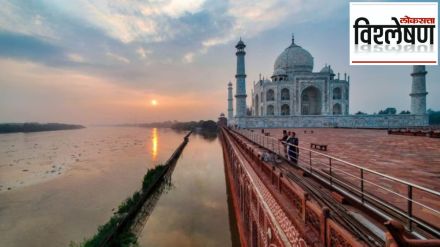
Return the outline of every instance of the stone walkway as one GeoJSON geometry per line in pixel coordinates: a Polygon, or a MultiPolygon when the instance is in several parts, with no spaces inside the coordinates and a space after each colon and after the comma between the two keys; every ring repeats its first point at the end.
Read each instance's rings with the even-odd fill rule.
{"type": "MultiPolygon", "coordinates": [[[[434,190],[440,191],[440,139],[423,137],[394,135],[388,135],[386,130],[344,129],[316,129],[292,129],[297,135],[301,147],[310,148],[310,143],[328,144],[328,151],[323,153],[328,154],[367,168],[418,184],[434,190]],[[310,134],[310,130],[313,130],[314,134],[310,134]],[[307,134],[303,132],[307,130],[307,134]]],[[[282,129],[269,129],[265,132],[270,132],[272,136],[279,138],[282,136],[282,129]]]]}
{"type": "MultiPolygon", "coordinates": [[[[433,190],[440,191],[440,139],[424,137],[393,135],[388,135],[386,130],[348,129],[333,129],[317,128],[309,129],[299,128],[297,129],[288,129],[288,131],[295,131],[299,139],[300,147],[306,148],[310,149],[310,143],[324,144],[328,145],[328,151],[321,152],[372,170],[392,176],[433,190]]],[[[406,196],[407,187],[398,184],[372,174],[366,174],[365,178],[382,186],[406,196]]],[[[406,209],[406,200],[386,191],[367,184],[366,189],[374,190],[374,194],[379,196],[383,199],[395,202],[393,204],[397,205],[403,209],[406,209]]],[[[433,196],[415,189],[413,191],[414,199],[440,211],[440,198],[433,196]]],[[[440,216],[426,209],[422,209],[418,206],[414,206],[414,214],[426,219],[430,215],[436,218],[440,221],[440,216]]],[[[281,138],[282,134],[282,129],[265,129],[272,137],[281,138]]],[[[303,152],[299,157],[308,159],[308,153],[303,152]]],[[[348,177],[342,173],[340,174],[346,178],[348,177]]],[[[354,179],[347,179],[354,183],[354,179]]],[[[261,130],[257,130],[259,134],[261,130]]]]}

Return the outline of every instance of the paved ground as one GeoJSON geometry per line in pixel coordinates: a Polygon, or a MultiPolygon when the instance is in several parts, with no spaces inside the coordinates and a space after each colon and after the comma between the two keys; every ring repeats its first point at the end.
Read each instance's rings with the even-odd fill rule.
{"type": "MultiPolygon", "coordinates": [[[[300,147],[310,148],[310,143],[328,144],[328,151],[323,151],[323,153],[340,158],[355,164],[361,166],[438,191],[440,191],[440,139],[424,137],[393,135],[388,135],[386,130],[346,129],[323,129],[319,128],[311,129],[288,129],[288,131],[295,131],[299,139],[300,147]]],[[[398,184],[371,174],[367,174],[365,178],[391,190],[406,195],[407,188],[398,184]]],[[[414,190],[414,199],[422,202],[440,211],[440,198],[431,196],[426,193],[414,190]]],[[[406,201],[384,190],[378,189],[374,186],[366,185],[366,189],[374,190],[376,195],[381,195],[382,199],[395,201],[398,206],[406,209],[406,201]]],[[[282,129],[265,129],[272,136],[280,138],[282,134],[282,129]]],[[[419,209],[415,206],[415,211],[418,212],[424,211],[424,218],[428,215],[434,216],[433,213],[423,209],[419,209]]],[[[308,153],[303,151],[300,155],[302,159],[308,159],[308,153]]],[[[348,176],[341,173],[340,176],[346,178],[348,176]]],[[[434,217],[440,220],[439,215],[434,217]]],[[[353,183],[356,180],[350,179],[353,183]]],[[[347,170],[346,166],[343,170],[347,170]]],[[[358,172],[354,170],[350,172],[358,172]]]]}
{"type": "MultiPolygon", "coordinates": [[[[334,156],[353,163],[362,166],[433,189],[440,191],[440,139],[410,136],[392,135],[388,135],[386,130],[344,129],[292,129],[297,135],[301,147],[310,148],[310,142],[328,145],[328,151],[324,153],[334,156]],[[309,131],[313,130],[313,135],[309,131]]],[[[271,129],[265,131],[271,133],[271,136],[281,137],[282,133],[282,129],[271,129]]]]}

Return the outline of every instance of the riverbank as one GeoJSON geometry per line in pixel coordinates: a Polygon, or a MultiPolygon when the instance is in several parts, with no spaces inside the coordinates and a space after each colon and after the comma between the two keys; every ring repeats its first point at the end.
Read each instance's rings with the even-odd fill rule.
{"type": "Polygon", "coordinates": [[[69,124],[55,123],[43,123],[45,124],[37,123],[2,123],[4,124],[0,124],[0,134],[13,133],[25,133],[34,132],[51,131],[68,130],[81,129],[85,128],[84,126],[80,125],[69,124]]]}
{"type": "Polygon", "coordinates": [[[130,127],[153,128],[169,128],[178,131],[196,131],[205,132],[216,133],[218,129],[217,123],[211,120],[202,120],[198,121],[194,121],[182,122],[174,121],[156,122],[150,123],[128,124],[124,124],[116,125],[116,127],[130,127]]]}
{"type": "Polygon", "coordinates": [[[115,246],[127,246],[137,245],[137,236],[133,233],[131,229],[134,222],[147,200],[152,199],[152,197],[160,187],[161,181],[165,179],[166,175],[170,176],[178,159],[183,151],[189,140],[190,132],[184,137],[183,141],[176,149],[166,163],[162,165],[160,164],[151,169],[148,170],[143,179],[141,189],[136,191],[133,195],[120,204],[117,211],[106,224],[98,227],[98,232],[90,239],[80,244],[70,243],[70,247],[76,247],[115,246]]]}

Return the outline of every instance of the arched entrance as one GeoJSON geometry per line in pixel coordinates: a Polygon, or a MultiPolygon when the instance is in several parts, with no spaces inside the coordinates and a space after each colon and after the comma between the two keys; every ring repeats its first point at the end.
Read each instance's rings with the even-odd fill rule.
{"type": "Polygon", "coordinates": [[[340,104],[338,103],[337,103],[333,105],[333,115],[341,115],[342,113],[342,108],[340,104]]]}
{"type": "Polygon", "coordinates": [[[281,91],[281,100],[290,100],[290,94],[289,89],[285,88],[284,87],[281,91]]]}
{"type": "Polygon", "coordinates": [[[274,91],[275,90],[270,89],[268,91],[267,89],[266,96],[266,101],[273,101],[275,100],[274,91]]]}
{"type": "Polygon", "coordinates": [[[341,88],[337,87],[333,89],[333,98],[334,100],[338,100],[342,99],[342,95],[341,88]]]}
{"type": "Polygon", "coordinates": [[[304,115],[321,115],[321,93],[319,89],[313,86],[308,87],[302,91],[301,98],[301,114],[304,115]]]}
{"type": "Polygon", "coordinates": [[[281,107],[281,114],[282,116],[286,116],[290,115],[290,109],[289,105],[285,104],[284,103],[281,107]]]}
{"type": "Polygon", "coordinates": [[[273,105],[269,105],[267,106],[266,115],[269,116],[273,116],[274,114],[274,107],[273,105]]]}

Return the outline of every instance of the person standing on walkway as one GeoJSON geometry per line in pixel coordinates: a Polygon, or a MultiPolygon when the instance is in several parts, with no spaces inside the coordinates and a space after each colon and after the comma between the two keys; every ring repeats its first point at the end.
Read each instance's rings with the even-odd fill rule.
{"type": "Polygon", "coordinates": [[[287,141],[288,148],[287,146],[288,160],[293,162],[293,163],[297,164],[298,156],[298,150],[299,152],[298,145],[299,141],[297,137],[296,139],[296,133],[294,132],[292,132],[289,137],[288,136],[286,143],[287,141]]]}
{"type": "Polygon", "coordinates": [[[294,152],[294,158],[293,162],[296,164],[298,163],[299,155],[299,141],[298,136],[297,138],[295,132],[293,132],[294,140],[293,138],[294,152]]]}
{"type": "Polygon", "coordinates": [[[283,135],[281,139],[279,139],[279,140],[283,146],[284,147],[283,151],[284,149],[284,155],[287,156],[287,146],[286,142],[288,137],[289,137],[286,130],[283,130],[283,135]]]}

